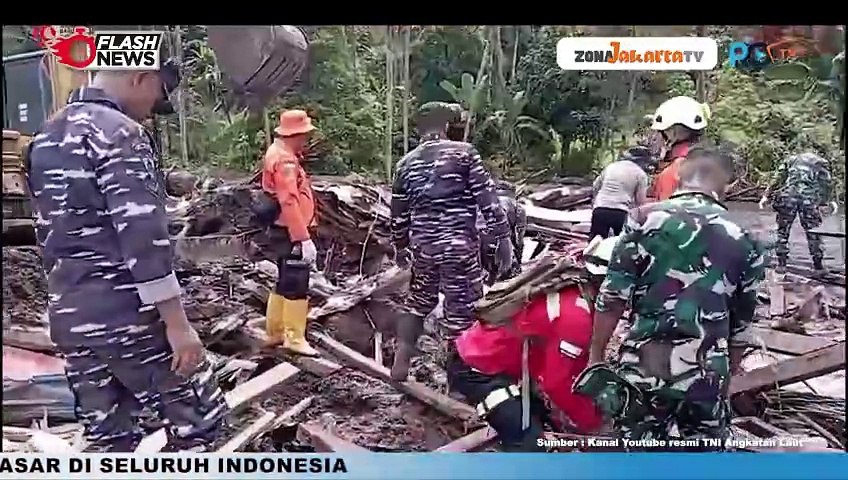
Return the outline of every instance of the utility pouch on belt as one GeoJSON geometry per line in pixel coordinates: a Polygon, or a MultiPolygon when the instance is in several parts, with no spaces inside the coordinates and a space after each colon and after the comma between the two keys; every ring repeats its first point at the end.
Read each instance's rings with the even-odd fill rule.
{"type": "Polygon", "coordinates": [[[281,212],[281,208],[277,199],[273,196],[264,191],[257,191],[251,197],[251,210],[254,215],[257,222],[264,227],[268,227],[274,224],[281,212]]]}
{"type": "Polygon", "coordinates": [[[610,368],[603,364],[597,364],[584,371],[575,381],[572,392],[590,397],[605,418],[618,420],[630,417],[637,418],[643,415],[646,411],[645,402],[641,391],[610,368]]]}

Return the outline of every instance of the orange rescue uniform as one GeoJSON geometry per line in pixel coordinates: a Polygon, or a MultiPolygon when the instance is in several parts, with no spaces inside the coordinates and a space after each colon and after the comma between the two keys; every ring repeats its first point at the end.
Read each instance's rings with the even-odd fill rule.
{"type": "Polygon", "coordinates": [[[674,159],[669,165],[662,169],[660,173],[655,176],[653,190],[653,198],[659,201],[667,199],[676,191],[679,185],[679,172],[680,164],[687,154],[690,147],[689,143],[680,143],[673,146],[669,154],[668,158],[674,159]]]}
{"type": "Polygon", "coordinates": [[[315,203],[310,179],[301,165],[299,155],[293,152],[284,140],[277,139],[268,149],[264,158],[262,177],[262,188],[268,193],[276,197],[281,207],[280,215],[275,224],[286,229],[292,242],[298,242],[310,240],[309,227],[315,226],[315,203]]]}

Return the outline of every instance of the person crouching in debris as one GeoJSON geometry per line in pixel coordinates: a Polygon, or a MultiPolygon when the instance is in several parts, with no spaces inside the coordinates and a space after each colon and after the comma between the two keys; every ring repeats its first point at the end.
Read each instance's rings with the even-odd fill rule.
{"type": "Polygon", "coordinates": [[[173,269],[164,191],[155,149],[140,122],[151,114],[171,112],[168,95],[179,83],[179,69],[173,62],[166,62],[159,71],[98,72],[91,85],[72,92],[68,105],[51,118],[31,144],[28,173],[45,269],[48,273],[50,338],[67,360],[67,378],[76,400],[75,411],[92,449],[131,453],[144,433],[139,425],[139,413],[145,406],[167,421],[173,447],[187,449],[213,442],[227,410],[223,394],[216,383],[200,339],[188,321],[181,300],[181,289],[173,269]]]}
{"type": "Polygon", "coordinates": [[[265,154],[261,182],[263,190],[272,198],[270,212],[261,219],[262,223],[271,223],[269,230],[269,240],[278,259],[278,278],[274,289],[269,295],[266,313],[266,330],[270,345],[282,344],[284,348],[294,353],[309,356],[317,356],[318,352],[310,346],[306,339],[310,271],[317,258],[317,249],[311,238],[309,228],[315,226],[315,204],[310,179],[301,165],[301,158],[309,136],[314,129],[311,119],[304,110],[286,110],[281,113],[279,126],[274,130],[275,138],[265,154]]]}
{"type": "Polygon", "coordinates": [[[606,271],[606,264],[616,238],[602,239],[597,237],[584,254],[586,278],[581,279],[579,271],[560,288],[548,288],[552,293],[534,295],[521,309],[511,316],[511,325],[491,326],[479,320],[456,340],[458,354],[454,355],[448,367],[448,383],[475,405],[479,415],[496,431],[505,451],[544,451],[541,440],[545,423],[551,423],[559,432],[568,429],[586,433],[596,433],[603,422],[591,399],[571,393],[573,382],[587,365],[592,327],[591,305],[606,271]],[[532,384],[529,402],[529,421],[523,426],[522,357],[523,342],[529,340],[527,358],[528,375],[532,384]]]}
{"type": "Polygon", "coordinates": [[[594,398],[605,417],[612,420],[626,440],[671,440],[675,427],[684,440],[725,439],[730,418],[727,393],[731,374],[739,371],[744,348],[751,343],[750,330],[757,301],[757,288],[764,276],[763,247],[751,234],[731,221],[721,200],[734,174],[733,157],[715,149],[697,148],[690,151],[680,166],[681,188],[668,200],[654,204],[642,225],[632,224],[620,239],[611,257],[607,274],[596,299],[589,367],[575,383],[575,391],[594,398]],[[622,345],[617,365],[602,364],[608,342],[629,304],[631,327],[622,345]]]}
{"type": "Polygon", "coordinates": [[[440,291],[444,294],[444,314],[439,331],[445,353],[452,348],[454,338],[473,323],[473,305],[482,295],[482,275],[479,259],[480,248],[476,220],[478,209],[486,219],[491,235],[498,243],[498,262],[500,274],[510,268],[512,260],[512,245],[504,212],[497,198],[493,182],[478,153],[471,144],[447,139],[447,127],[461,112],[459,106],[433,101],[422,106],[419,115],[420,144],[398,162],[393,188],[391,228],[396,260],[402,263],[412,254],[412,277],[405,312],[396,319],[398,346],[390,375],[396,380],[406,379],[417,340],[422,332],[424,318],[437,304],[440,291]]]}
{"type": "Polygon", "coordinates": [[[491,235],[486,227],[485,220],[482,216],[478,216],[477,225],[480,231],[481,245],[481,264],[486,275],[486,284],[490,286],[496,282],[506,280],[514,277],[520,273],[523,253],[523,245],[526,228],[526,213],[524,208],[515,197],[515,189],[508,182],[500,181],[496,183],[496,194],[506,216],[513,250],[512,260],[509,269],[499,275],[497,252],[498,240],[491,235]]]}
{"type": "Polygon", "coordinates": [[[651,154],[649,148],[637,146],[630,148],[621,155],[618,160],[605,167],[593,184],[594,197],[590,231],[590,238],[597,236],[604,238],[610,236],[610,231],[614,235],[619,235],[626,221],[628,213],[632,208],[637,208],[646,202],[649,180],[644,168],[651,163],[651,154]]]}

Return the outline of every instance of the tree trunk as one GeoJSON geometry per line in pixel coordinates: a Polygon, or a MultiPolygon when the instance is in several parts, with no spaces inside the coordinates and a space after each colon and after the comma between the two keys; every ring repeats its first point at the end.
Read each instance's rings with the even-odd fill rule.
{"type": "Polygon", "coordinates": [[[493,51],[492,68],[495,74],[496,95],[499,102],[505,102],[506,90],[506,83],[504,71],[505,62],[501,38],[501,27],[500,25],[492,27],[492,37],[493,51]]]}
{"type": "MultiPolygon", "coordinates": [[[[632,112],[632,109],[635,98],[636,88],[640,78],[640,75],[638,71],[633,71],[630,76],[631,78],[629,88],[627,106],[627,110],[628,114],[632,112]]],[[[637,28],[634,24],[631,28],[631,36],[635,37],[637,32],[637,28]]]]}
{"type": "MultiPolygon", "coordinates": [[[[181,157],[183,162],[187,164],[188,158],[188,139],[185,97],[182,90],[178,88],[177,91],[178,109],[180,137],[181,157]]],[[[181,27],[176,24],[174,34],[174,46],[179,63],[182,64],[183,59],[181,27]]]]}
{"type": "Polygon", "coordinates": [[[403,55],[403,100],[402,111],[403,119],[404,155],[409,151],[409,121],[410,83],[410,48],[411,26],[406,26],[404,32],[403,55]]]}
{"type": "MultiPolygon", "coordinates": [[[[481,87],[484,73],[487,67],[487,63],[490,53],[490,43],[485,34],[482,36],[484,43],[484,50],[482,55],[481,62],[475,82],[475,90],[481,87]]],[[[474,120],[475,110],[475,105],[469,105],[468,120],[466,123],[463,137],[463,141],[467,142],[470,135],[470,129],[474,120]]]]}
{"type": "MultiPolygon", "coordinates": [[[[703,70],[699,70],[695,73],[696,77],[696,90],[697,100],[700,102],[705,102],[707,98],[707,72],[703,70]]],[[[696,26],[696,32],[699,37],[706,37],[706,26],[702,25],[696,26]]]]}
{"type": "Polygon", "coordinates": [[[386,51],[386,129],[384,166],[387,180],[391,181],[392,177],[392,143],[393,121],[393,101],[394,79],[394,57],[392,49],[392,26],[388,25],[386,28],[386,39],[385,43],[386,51]]]}
{"type": "Polygon", "coordinates": [[[518,53],[520,33],[520,26],[514,26],[514,40],[511,69],[510,82],[513,83],[515,82],[517,62],[518,62],[518,53]]]}

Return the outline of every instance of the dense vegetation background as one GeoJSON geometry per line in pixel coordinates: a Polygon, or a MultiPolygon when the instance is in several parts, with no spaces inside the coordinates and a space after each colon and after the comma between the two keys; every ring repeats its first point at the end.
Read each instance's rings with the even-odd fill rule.
{"type": "MultiPolygon", "coordinates": [[[[421,103],[434,100],[458,101],[472,112],[473,123],[469,137],[496,173],[512,178],[582,175],[596,170],[631,142],[644,117],[670,96],[686,94],[708,102],[713,110],[710,137],[737,145],[748,180],[758,183],[780,158],[799,149],[815,148],[828,155],[841,182],[845,169],[843,116],[845,85],[843,32],[837,27],[790,27],[791,33],[814,37],[825,53],[790,66],[750,75],[728,67],[723,55],[718,69],[710,72],[563,72],[555,63],[555,44],[562,36],[659,36],[706,35],[718,39],[722,55],[732,41],[756,38],[761,26],[317,26],[305,27],[311,42],[311,60],[308,74],[295,89],[264,111],[267,118],[229,107],[234,104],[206,42],[203,26],[138,26],[168,30],[170,51],[182,56],[187,69],[187,88],[180,102],[180,115],[159,124],[169,164],[211,170],[254,170],[264,148],[268,126],[274,124],[281,108],[298,106],[309,110],[320,129],[311,153],[320,159],[314,166],[327,173],[356,173],[383,178],[390,176],[395,162],[415,144],[414,112],[421,103]]],[[[4,55],[36,49],[27,35],[30,28],[4,26],[4,55]]]]}

